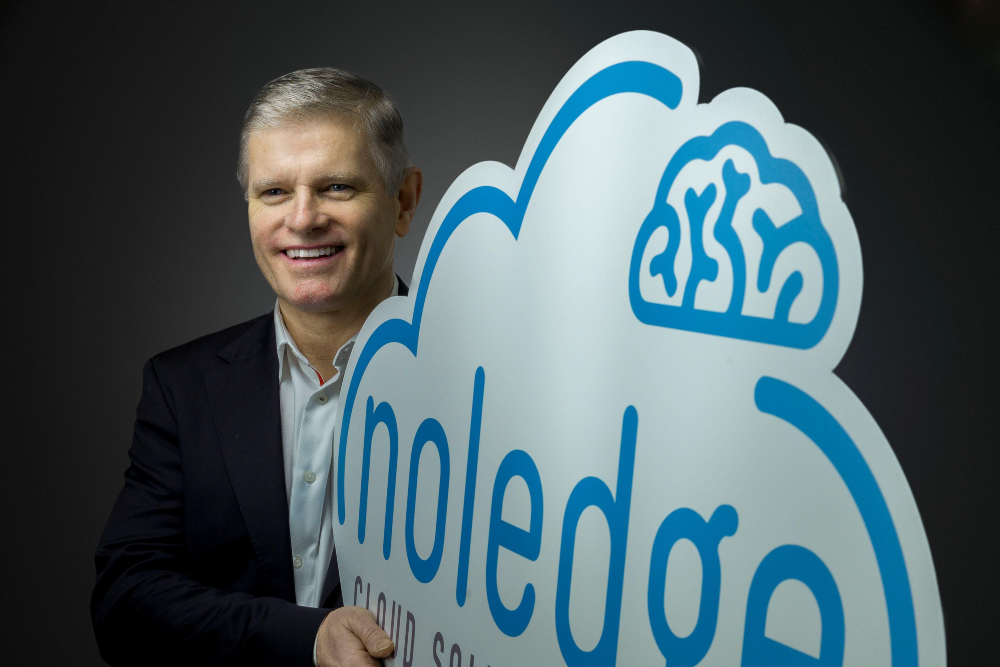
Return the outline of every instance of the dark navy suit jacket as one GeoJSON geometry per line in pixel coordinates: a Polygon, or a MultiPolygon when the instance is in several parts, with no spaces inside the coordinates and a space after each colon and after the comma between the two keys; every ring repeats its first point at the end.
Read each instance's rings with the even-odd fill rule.
{"type": "MultiPolygon", "coordinates": [[[[267,314],[160,354],[147,361],[125,481],[96,552],[97,579],[91,602],[91,614],[101,655],[110,665],[211,664],[312,666],[313,642],[326,613],[344,604],[334,550],[318,609],[296,606],[282,450],[278,368],[273,313],[267,314]]],[[[408,293],[401,280],[399,294],[408,293]]]]}

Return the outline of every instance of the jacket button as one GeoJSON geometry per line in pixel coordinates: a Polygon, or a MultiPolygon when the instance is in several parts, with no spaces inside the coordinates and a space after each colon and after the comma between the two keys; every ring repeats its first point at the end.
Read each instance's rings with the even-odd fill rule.
{"type": "Polygon", "coordinates": [[[303,476],[305,481],[310,484],[316,480],[316,474],[312,471],[306,471],[303,476]]]}
{"type": "Polygon", "coordinates": [[[303,563],[302,558],[298,556],[294,556],[292,560],[294,569],[298,569],[301,567],[303,563]]]}

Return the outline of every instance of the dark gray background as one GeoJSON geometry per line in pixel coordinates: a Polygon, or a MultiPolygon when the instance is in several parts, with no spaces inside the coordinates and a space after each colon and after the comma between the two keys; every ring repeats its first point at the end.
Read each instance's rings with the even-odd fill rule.
{"type": "Polygon", "coordinates": [[[144,360],[156,352],[264,312],[274,300],[252,259],[243,200],[234,177],[239,122],[256,89],[275,76],[303,67],[335,65],[374,79],[394,96],[403,111],[412,158],[425,169],[425,192],[412,233],[397,248],[397,271],[408,279],[427,222],[446,187],[464,168],[484,159],[513,164],[540,107],[566,70],[593,45],[618,32],[639,28],[663,31],[695,48],[702,59],[702,100],[733,86],[750,86],[771,97],[787,119],[819,136],[839,161],[864,254],[865,292],[856,337],[837,372],[864,402],[886,433],[913,488],[932,547],[946,616],[950,664],[969,665],[994,652],[997,557],[987,538],[996,534],[996,361],[993,321],[1000,180],[997,2],[750,2],[702,0],[695,2],[592,2],[425,5],[334,2],[171,6],[13,4],[0,9],[0,92],[4,271],[4,413],[2,423],[2,662],[13,665],[99,665],[88,614],[95,542],[121,484],[144,360]]]}

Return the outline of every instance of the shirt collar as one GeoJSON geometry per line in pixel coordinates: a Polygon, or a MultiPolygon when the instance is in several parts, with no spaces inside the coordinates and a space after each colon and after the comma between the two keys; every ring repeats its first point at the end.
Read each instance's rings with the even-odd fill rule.
{"type": "MultiPolygon", "coordinates": [[[[310,365],[307,359],[300,351],[285,327],[277,298],[273,309],[276,342],[279,364],[279,379],[283,377],[286,352],[291,352],[301,364],[310,365]]],[[[340,371],[336,377],[340,378],[346,370],[347,364],[357,338],[356,334],[338,350],[334,358],[333,365],[340,371]]],[[[393,273],[393,287],[390,297],[399,296],[399,278],[393,273]]]]}
{"type": "Polygon", "coordinates": [[[273,311],[276,343],[279,363],[279,379],[284,377],[284,371],[286,363],[286,353],[290,351],[300,362],[309,365],[307,360],[297,347],[294,341],[288,333],[283,320],[279,305],[277,298],[275,304],[273,311]]]}

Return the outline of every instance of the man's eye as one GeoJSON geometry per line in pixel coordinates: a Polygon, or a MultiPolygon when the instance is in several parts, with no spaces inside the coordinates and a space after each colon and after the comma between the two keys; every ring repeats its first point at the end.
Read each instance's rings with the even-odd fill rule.
{"type": "Polygon", "coordinates": [[[279,188],[273,188],[266,190],[263,194],[266,196],[279,196],[283,191],[279,188]]]}
{"type": "Polygon", "coordinates": [[[329,186],[329,190],[335,192],[342,192],[347,190],[348,186],[344,184],[334,184],[329,186]]]}

